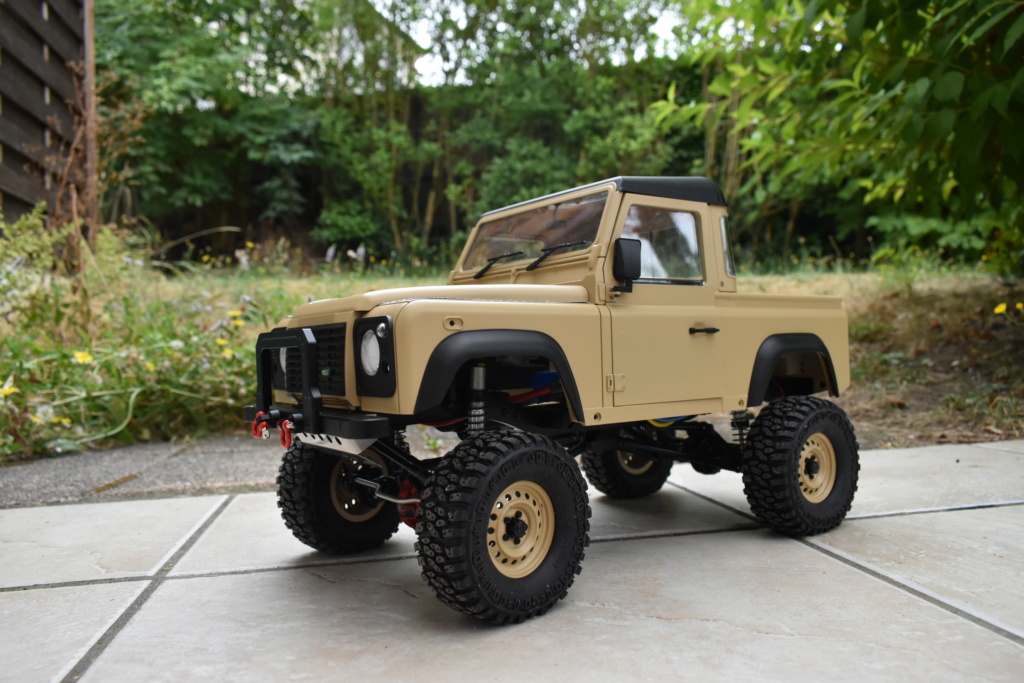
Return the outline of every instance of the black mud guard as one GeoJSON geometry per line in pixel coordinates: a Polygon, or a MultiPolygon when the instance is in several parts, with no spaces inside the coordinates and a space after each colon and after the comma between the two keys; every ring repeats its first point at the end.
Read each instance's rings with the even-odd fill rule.
{"type": "Polygon", "coordinates": [[[548,335],[538,331],[495,329],[458,332],[446,338],[434,349],[426,366],[415,405],[415,412],[419,414],[440,405],[458,370],[466,363],[475,359],[500,356],[534,356],[546,358],[555,366],[573,412],[578,420],[582,420],[583,410],[577,387],[568,361],[558,342],[548,335]]]}
{"type": "Polygon", "coordinates": [[[783,356],[797,354],[813,354],[817,356],[824,369],[828,385],[828,391],[831,396],[838,396],[839,392],[833,363],[829,352],[823,341],[817,335],[810,333],[784,333],[770,336],[764,340],[757,352],[752,372],[748,393],[747,407],[756,407],[764,401],[777,363],[783,356]]]}

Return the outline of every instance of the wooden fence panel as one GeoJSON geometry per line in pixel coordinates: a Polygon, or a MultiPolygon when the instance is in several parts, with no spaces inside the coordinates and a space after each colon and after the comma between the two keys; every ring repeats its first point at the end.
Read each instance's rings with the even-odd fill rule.
{"type": "Polygon", "coordinates": [[[69,155],[75,142],[76,129],[82,120],[80,82],[84,61],[84,0],[0,0],[0,213],[8,222],[28,211],[40,200],[46,200],[52,211],[68,198],[56,196],[64,180],[74,185],[80,195],[83,190],[84,170],[76,157],[69,164],[69,155]]]}

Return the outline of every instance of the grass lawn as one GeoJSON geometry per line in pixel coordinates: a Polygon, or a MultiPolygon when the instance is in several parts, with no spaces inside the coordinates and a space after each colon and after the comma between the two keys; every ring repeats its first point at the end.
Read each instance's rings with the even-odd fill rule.
{"type": "MultiPolygon", "coordinates": [[[[180,438],[241,429],[241,408],[253,395],[252,351],[257,334],[273,326],[300,303],[376,289],[443,283],[446,276],[409,277],[394,266],[359,272],[333,269],[301,276],[279,270],[193,270],[171,274],[124,260],[109,260],[71,280],[42,275],[23,281],[0,321],[0,459],[8,460],[139,441],[180,438]]],[[[853,385],[840,399],[857,427],[862,446],[870,448],[1024,437],[1024,320],[1016,304],[1024,299],[1021,284],[1007,285],[988,275],[961,270],[953,272],[797,273],[784,276],[741,276],[740,291],[843,296],[850,315],[853,385]],[[1008,304],[1004,313],[994,312],[1000,303],[1008,304]]]]}

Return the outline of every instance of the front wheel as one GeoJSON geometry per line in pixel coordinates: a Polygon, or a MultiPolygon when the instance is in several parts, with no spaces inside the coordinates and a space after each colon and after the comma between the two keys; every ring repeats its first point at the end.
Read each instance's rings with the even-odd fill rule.
{"type": "Polygon", "coordinates": [[[795,536],[815,535],[839,526],[849,510],[857,487],[859,467],[858,445],[852,424],[839,406],[819,398],[798,396],[778,400],[765,407],[753,424],[745,442],[741,466],[745,494],[754,514],[761,522],[778,531],[795,536]]]}
{"type": "Polygon", "coordinates": [[[418,512],[417,547],[423,577],[443,603],[456,610],[496,624],[517,623],[545,612],[566,594],[580,568],[588,538],[590,510],[583,476],[562,447],[545,437],[521,432],[487,432],[463,442],[443,459],[426,482],[418,512]]]}
{"type": "Polygon", "coordinates": [[[278,504],[285,522],[296,538],[312,548],[329,554],[344,555],[378,547],[394,534],[399,525],[399,513],[395,504],[375,499],[369,489],[354,483],[356,476],[372,478],[388,471],[384,460],[372,450],[364,452],[360,461],[341,455],[320,450],[297,441],[285,452],[278,478],[278,504]]]}

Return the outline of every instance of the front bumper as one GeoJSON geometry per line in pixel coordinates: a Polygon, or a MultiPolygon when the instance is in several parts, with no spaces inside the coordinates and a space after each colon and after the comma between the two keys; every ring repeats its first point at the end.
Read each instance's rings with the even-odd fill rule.
{"type": "Polygon", "coordinates": [[[345,393],[344,380],[339,384],[337,377],[345,377],[346,323],[313,327],[279,328],[259,335],[256,346],[257,389],[256,404],[244,407],[244,417],[251,424],[258,414],[263,414],[265,420],[276,426],[286,419],[294,423],[295,432],[356,440],[376,439],[388,436],[391,430],[388,418],[355,411],[324,408],[324,390],[345,393]],[[289,391],[299,400],[299,404],[274,404],[274,371],[281,372],[280,353],[282,349],[286,349],[289,391]]]}

